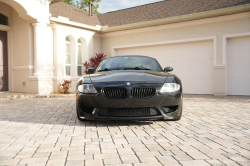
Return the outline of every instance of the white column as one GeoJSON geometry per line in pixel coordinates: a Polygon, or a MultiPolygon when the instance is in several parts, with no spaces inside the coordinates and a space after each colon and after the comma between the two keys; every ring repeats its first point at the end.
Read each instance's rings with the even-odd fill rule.
{"type": "Polygon", "coordinates": [[[47,37],[46,30],[47,24],[45,23],[32,23],[32,24],[34,28],[34,74],[32,75],[37,76],[42,76],[46,75],[46,35],[47,37]]]}

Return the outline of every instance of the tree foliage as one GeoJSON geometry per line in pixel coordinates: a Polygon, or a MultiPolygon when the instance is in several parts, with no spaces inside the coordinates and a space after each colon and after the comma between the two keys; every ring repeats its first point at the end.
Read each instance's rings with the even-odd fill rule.
{"type": "Polygon", "coordinates": [[[100,14],[98,11],[99,5],[98,3],[102,0],[65,0],[64,2],[68,4],[72,5],[80,9],[87,11],[89,11],[89,3],[90,1],[94,3],[94,14],[100,14]]]}
{"type": "Polygon", "coordinates": [[[65,0],[64,2],[71,5],[73,5],[75,4],[71,1],[73,0],[65,0]]]}

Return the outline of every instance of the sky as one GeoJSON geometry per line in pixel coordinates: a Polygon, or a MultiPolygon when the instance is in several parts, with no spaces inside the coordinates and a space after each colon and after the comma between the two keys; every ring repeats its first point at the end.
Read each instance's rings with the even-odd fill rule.
{"type": "Polygon", "coordinates": [[[100,4],[99,2],[99,7],[98,11],[101,13],[105,13],[109,12],[123,9],[137,6],[151,3],[162,1],[163,0],[101,0],[100,4]]]}

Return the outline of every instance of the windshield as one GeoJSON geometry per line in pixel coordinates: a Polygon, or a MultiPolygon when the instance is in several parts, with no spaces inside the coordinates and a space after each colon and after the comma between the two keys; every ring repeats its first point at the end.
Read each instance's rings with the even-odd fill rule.
{"type": "Polygon", "coordinates": [[[103,60],[102,62],[97,69],[99,71],[120,70],[147,70],[158,71],[162,72],[162,69],[157,60],[149,57],[135,56],[122,56],[120,57],[116,57],[103,60]]]}

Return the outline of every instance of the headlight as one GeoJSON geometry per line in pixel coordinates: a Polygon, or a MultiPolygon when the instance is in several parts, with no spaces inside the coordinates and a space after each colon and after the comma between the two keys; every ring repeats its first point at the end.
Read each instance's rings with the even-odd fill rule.
{"type": "Polygon", "coordinates": [[[94,84],[83,84],[78,86],[78,91],[82,93],[97,93],[97,92],[94,86],[92,85],[94,84]]]}
{"type": "Polygon", "coordinates": [[[165,83],[162,88],[161,87],[160,93],[169,92],[175,92],[179,90],[180,90],[180,85],[175,83],[165,83]]]}

